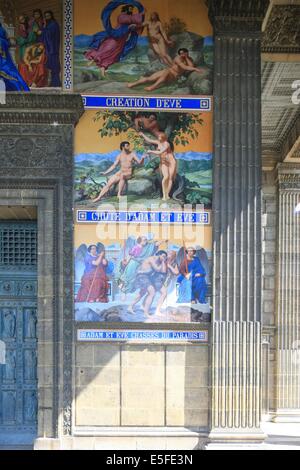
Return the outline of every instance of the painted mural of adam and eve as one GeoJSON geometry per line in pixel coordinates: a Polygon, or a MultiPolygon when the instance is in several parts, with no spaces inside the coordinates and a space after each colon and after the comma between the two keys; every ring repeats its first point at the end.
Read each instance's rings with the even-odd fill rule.
{"type": "Polygon", "coordinates": [[[36,9],[31,12],[31,14],[23,13],[17,17],[14,27],[6,27],[4,22],[0,22],[0,77],[4,80],[7,91],[27,91],[31,88],[61,87],[61,77],[60,79],[61,66],[60,57],[61,41],[60,37],[61,33],[59,24],[51,10],[46,10],[36,9]]]}
{"type": "Polygon", "coordinates": [[[76,276],[76,321],[114,321],[157,322],[172,321],[176,322],[209,321],[210,308],[208,303],[210,270],[208,255],[205,249],[198,247],[184,247],[164,241],[156,241],[146,236],[129,237],[122,248],[118,245],[106,247],[100,243],[93,245],[81,245],[76,252],[75,258],[76,276]]]}
{"type": "MultiPolygon", "coordinates": [[[[181,19],[173,15],[165,25],[161,20],[159,11],[148,11],[144,3],[134,0],[113,0],[106,4],[101,13],[101,19],[103,30],[91,37],[83,34],[75,35],[75,83],[79,91],[86,91],[120,93],[131,91],[148,94],[157,91],[170,94],[212,94],[211,87],[212,42],[210,37],[203,38],[199,34],[188,31],[188,25],[181,19]],[[112,16],[118,13],[113,26],[112,16]]],[[[163,11],[176,11],[171,2],[162,2],[161,7],[163,11]]],[[[204,19],[199,18],[199,22],[204,19]]]]}
{"type": "Polygon", "coordinates": [[[170,207],[181,206],[185,204],[203,204],[207,209],[211,208],[212,188],[212,154],[208,152],[195,151],[200,147],[199,134],[205,139],[206,130],[202,115],[198,114],[119,112],[106,111],[97,113],[96,117],[101,123],[100,133],[102,150],[108,145],[108,151],[104,154],[76,154],[75,159],[75,201],[77,207],[96,207],[101,203],[118,203],[118,199],[123,196],[127,196],[128,203],[140,203],[147,204],[149,208],[158,203],[167,203],[170,207]],[[119,150],[115,149],[115,145],[121,146],[119,150]]]}

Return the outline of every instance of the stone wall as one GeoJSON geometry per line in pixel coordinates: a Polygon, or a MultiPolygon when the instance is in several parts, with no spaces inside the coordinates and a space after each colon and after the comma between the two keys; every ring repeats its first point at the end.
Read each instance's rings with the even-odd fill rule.
{"type": "Polygon", "coordinates": [[[76,348],[75,401],[75,427],[111,426],[118,427],[134,426],[149,427],[171,427],[176,426],[207,431],[208,424],[209,390],[208,345],[171,346],[165,345],[108,345],[78,344],[76,348]]]}

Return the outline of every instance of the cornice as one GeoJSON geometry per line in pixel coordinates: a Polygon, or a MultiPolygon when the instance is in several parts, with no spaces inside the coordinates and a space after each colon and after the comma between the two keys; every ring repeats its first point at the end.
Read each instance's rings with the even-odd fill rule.
{"type": "Polygon", "coordinates": [[[294,190],[300,191],[300,164],[292,163],[281,163],[277,165],[277,181],[280,189],[293,191],[294,190]]]}
{"type": "Polygon", "coordinates": [[[40,93],[31,92],[29,93],[6,93],[6,104],[0,106],[0,124],[51,124],[55,123],[60,124],[68,124],[75,125],[79,120],[84,111],[82,99],[79,94],[61,93],[40,93]]]}
{"type": "Polygon", "coordinates": [[[263,150],[262,155],[262,166],[264,171],[273,171],[276,167],[276,166],[281,160],[281,155],[277,153],[273,152],[269,152],[265,150],[263,150]]]}
{"type": "Polygon", "coordinates": [[[230,33],[235,34],[242,33],[246,36],[252,33],[260,33],[264,18],[269,5],[269,0],[207,0],[206,3],[209,9],[209,16],[215,30],[215,34],[230,33]]]}

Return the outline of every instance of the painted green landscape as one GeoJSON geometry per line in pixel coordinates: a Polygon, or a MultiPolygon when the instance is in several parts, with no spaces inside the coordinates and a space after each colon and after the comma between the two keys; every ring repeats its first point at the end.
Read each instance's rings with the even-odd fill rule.
{"type": "MultiPolygon", "coordinates": [[[[93,36],[83,35],[74,36],[74,73],[75,89],[81,93],[104,94],[114,93],[119,94],[144,94],[144,86],[139,86],[129,91],[127,84],[136,80],[142,76],[148,76],[166,67],[160,62],[150,46],[147,37],[140,37],[136,48],[121,61],[110,66],[105,79],[101,78],[100,71],[96,65],[89,66],[84,54],[88,49],[93,36]]],[[[201,77],[196,72],[188,73],[179,78],[175,83],[166,85],[151,93],[155,95],[212,95],[213,44],[212,37],[202,37],[197,34],[187,31],[184,24],[177,20],[177,28],[169,31],[170,38],[174,43],[169,52],[172,58],[176,57],[178,49],[183,47],[188,49],[196,66],[203,69],[204,73],[201,77]]]]}
{"type": "MultiPolygon", "coordinates": [[[[178,165],[178,174],[171,193],[171,200],[168,205],[203,204],[207,209],[211,208],[212,196],[212,154],[207,153],[189,152],[175,154],[178,165]]],[[[75,156],[75,200],[76,206],[96,208],[100,203],[93,204],[92,199],[96,197],[107,182],[108,177],[101,176],[100,174],[108,169],[115,160],[120,151],[117,150],[108,154],[82,154],[75,156]]],[[[134,170],[133,178],[127,182],[127,186],[125,192],[128,199],[128,203],[143,203],[147,202],[148,206],[161,203],[161,176],[159,170],[159,159],[146,159],[146,161],[141,167],[136,166],[134,170]]],[[[101,199],[103,203],[118,203],[116,188],[113,188],[106,198],[101,199]]]]}

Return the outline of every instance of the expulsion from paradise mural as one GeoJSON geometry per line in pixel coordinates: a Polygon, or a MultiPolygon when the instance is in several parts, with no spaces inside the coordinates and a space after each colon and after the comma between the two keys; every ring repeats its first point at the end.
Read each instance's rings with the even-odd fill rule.
{"type": "Polygon", "coordinates": [[[75,316],[77,321],[106,322],[171,323],[185,323],[210,321],[210,309],[211,287],[210,281],[211,267],[211,227],[198,227],[196,233],[192,226],[188,229],[175,225],[172,229],[158,225],[150,230],[146,225],[134,226],[130,225],[102,224],[100,228],[92,224],[77,224],[75,234],[75,316]]]}

